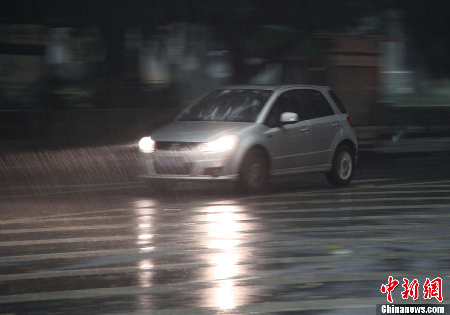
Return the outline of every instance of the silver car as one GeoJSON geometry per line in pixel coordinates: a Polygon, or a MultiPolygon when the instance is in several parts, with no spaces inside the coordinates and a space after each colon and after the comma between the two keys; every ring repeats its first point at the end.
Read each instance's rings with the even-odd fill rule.
{"type": "Polygon", "coordinates": [[[217,181],[230,181],[246,192],[254,193],[262,191],[268,178],[278,176],[311,173],[325,173],[328,180],[332,185],[343,186],[351,183],[358,152],[358,148],[351,116],[347,114],[344,107],[330,88],[320,86],[286,85],[284,86],[231,86],[215,90],[200,99],[178,116],[176,120],[139,141],[139,147],[146,170],[144,177],[154,183],[154,187],[161,190],[172,186],[173,181],[179,182],[188,180],[217,181]]]}

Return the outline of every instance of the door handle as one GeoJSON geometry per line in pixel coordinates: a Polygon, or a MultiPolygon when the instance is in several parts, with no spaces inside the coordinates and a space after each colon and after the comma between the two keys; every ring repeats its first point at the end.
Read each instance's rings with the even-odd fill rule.
{"type": "Polygon", "coordinates": [[[303,132],[309,132],[309,128],[304,128],[299,131],[303,132]]]}
{"type": "Polygon", "coordinates": [[[339,123],[335,123],[331,126],[335,128],[336,128],[336,129],[340,127],[340,124],[339,123]]]}

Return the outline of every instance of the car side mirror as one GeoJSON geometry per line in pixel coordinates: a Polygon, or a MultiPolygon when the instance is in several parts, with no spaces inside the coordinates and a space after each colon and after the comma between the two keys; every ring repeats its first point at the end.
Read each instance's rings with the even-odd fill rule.
{"type": "Polygon", "coordinates": [[[291,124],[295,123],[299,121],[298,114],[291,112],[285,112],[280,115],[280,123],[283,124],[291,124]]]}

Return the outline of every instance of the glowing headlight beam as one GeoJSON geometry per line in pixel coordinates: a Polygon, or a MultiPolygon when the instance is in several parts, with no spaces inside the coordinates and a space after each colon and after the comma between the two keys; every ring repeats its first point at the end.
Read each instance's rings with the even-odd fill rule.
{"type": "Polygon", "coordinates": [[[138,146],[141,151],[145,153],[149,153],[154,152],[155,144],[155,142],[150,138],[152,137],[144,137],[139,141],[139,145],[138,146]]]}
{"type": "Polygon", "coordinates": [[[201,150],[204,152],[218,152],[227,151],[233,149],[235,146],[237,141],[237,137],[235,136],[228,136],[220,138],[218,140],[212,141],[204,144],[201,150]]]}

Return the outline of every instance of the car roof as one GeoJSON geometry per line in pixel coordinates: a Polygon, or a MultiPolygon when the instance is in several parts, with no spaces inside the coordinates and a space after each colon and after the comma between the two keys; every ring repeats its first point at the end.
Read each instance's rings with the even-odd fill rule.
{"type": "Polygon", "coordinates": [[[226,86],[219,88],[215,89],[217,90],[238,89],[243,89],[264,90],[269,90],[274,91],[287,89],[294,88],[313,88],[323,90],[328,90],[329,88],[328,86],[308,85],[300,85],[287,84],[283,85],[236,85],[226,86]]]}

